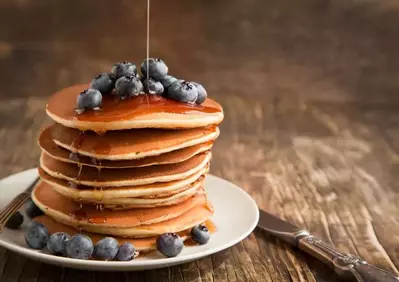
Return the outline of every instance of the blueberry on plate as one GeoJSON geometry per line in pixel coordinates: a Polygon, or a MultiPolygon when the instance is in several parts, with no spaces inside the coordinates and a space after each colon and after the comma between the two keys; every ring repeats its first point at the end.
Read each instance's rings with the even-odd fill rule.
{"type": "Polygon", "coordinates": [[[115,258],[115,260],[120,261],[128,261],[134,259],[134,258],[136,251],[134,245],[128,242],[125,242],[119,246],[119,249],[115,258]]]}
{"type": "Polygon", "coordinates": [[[190,234],[193,241],[202,245],[202,244],[206,244],[209,240],[210,238],[210,234],[207,227],[204,225],[200,225],[193,227],[190,234]]]}
{"type": "Polygon", "coordinates": [[[151,78],[147,79],[146,78],[143,82],[144,92],[150,94],[161,94],[164,92],[164,88],[161,82],[156,81],[151,78]]]}
{"type": "Polygon", "coordinates": [[[28,217],[32,219],[43,214],[42,210],[39,209],[34,202],[31,199],[27,202],[26,207],[26,213],[28,216],[28,217]]]}
{"type": "Polygon", "coordinates": [[[66,244],[66,249],[65,247],[67,257],[78,259],[89,259],[91,256],[93,252],[93,245],[92,241],[88,236],[80,234],[79,234],[72,236],[71,240],[68,240],[66,244]]]}
{"type": "MultiPolygon", "coordinates": [[[[149,58],[148,61],[148,68],[149,68],[148,72],[148,76],[153,79],[157,81],[161,81],[167,74],[168,72],[168,68],[164,62],[164,61],[158,58],[149,58]]],[[[147,77],[147,59],[142,63],[141,68],[142,76],[147,77]]]]}
{"type": "Polygon", "coordinates": [[[174,257],[178,255],[182,250],[184,245],[183,240],[177,234],[173,233],[165,233],[157,237],[156,242],[156,246],[158,251],[162,254],[167,257],[174,257]]]}
{"type": "Polygon", "coordinates": [[[94,247],[94,257],[101,260],[113,260],[116,256],[118,252],[119,245],[117,240],[111,237],[105,237],[105,238],[97,242],[94,247]]]}
{"type": "Polygon", "coordinates": [[[77,98],[77,109],[80,110],[89,110],[96,109],[100,107],[102,103],[102,95],[100,91],[96,89],[93,89],[89,88],[80,93],[77,98]]]}
{"type": "Polygon", "coordinates": [[[43,249],[46,245],[49,237],[49,232],[47,228],[42,224],[34,221],[29,224],[29,225],[26,231],[25,232],[25,239],[27,243],[31,248],[41,250],[39,249],[43,249]]]}
{"type": "Polygon", "coordinates": [[[207,97],[207,92],[204,87],[200,84],[195,82],[191,82],[196,86],[198,92],[198,96],[196,101],[194,102],[199,105],[203,103],[206,99],[207,97]]]}
{"type": "Polygon", "coordinates": [[[115,78],[117,79],[123,76],[136,76],[137,74],[137,66],[129,62],[123,61],[125,62],[120,62],[116,64],[112,67],[111,73],[114,74],[115,78]]]}
{"type": "Polygon", "coordinates": [[[115,80],[115,75],[112,73],[101,73],[96,76],[92,81],[90,85],[90,88],[99,90],[102,94],[104,94],[111,93],[115,86],[116,78],[115,80]]]}
{"type": "Polygon", "coordinates": [[[13,214],[12,215],[8,220],[5,225],[7,228],[12,229],[18,229],[22,225],[24,218],[22,214],[18,211],[13,214]]]}
{"type": "Polygon", "coordinates": [[[123,76],[116,81],[115,90],[116,90],[116,94],[122,99],[124,99],[130,97],[139,95],[143,90],[143,85],[140,79],[135,76],[123,76]]]}
{"type": "Polygon", "coordinates": [[[193,83],[185,81],[180,81],[178,80],[173,83],[172,84],[168,89],[167,97],[178,101],[190,103],[194,103],[197,99],[198,95],[198,91],[196,87],[193,83]]]}
{"type": "Polygon", "coordinates": [[[66,243],[70,240],[71,236],[69,234],[62,232],[59,232],[52,234],[49,238],[47,242],[47,248],[51,253],[55,254],[59,254],[66,255],[66,243]]]}

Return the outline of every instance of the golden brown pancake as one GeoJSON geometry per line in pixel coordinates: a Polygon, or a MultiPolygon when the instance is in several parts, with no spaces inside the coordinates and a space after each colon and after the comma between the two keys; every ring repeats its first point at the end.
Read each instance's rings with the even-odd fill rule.
{"type": "Polygon", "coordinates": [[[167,232],[178,232],[188,229],[209,219],[213,212],[213,208],[207,200],[206,196],[202,194],[192,197],[186,201],[176,205],[165,207],[158,207],[150,209],[136,209],[123,211],[97,210],[94,206],[88,205],[81,205],[67,198],[56,192],[47,184],[40,182],[35,188],[32,193],[32,198],[35,203],[44,213],[62,223],[68,225],[87,231],[124,237],[131,237],[138,238],[154,236],[167,232]]]}
{"type": "Polygon", "coordinates": [[[81,185],[72,188],[68,181],[53,177],[46,173],[43,169],[39,168],[39,174],[42,179],[57,191],[63,194],[68,194],[68,197],[78,200],[79,199],[84,199],[99,198],[97,191],[101,190],[102,191],[100,195],[102,199],[125,198],[130,198],[134,197],[136,198],[145,197],[149,198],[161,196],[170,196],[184,189],[200,179],[205,174],[209,171],[209,167],[205,167],[205,168],[194,174],[183,179],[169,182],[161,182],[144,185],[116,187],[105,187],[97,188],[89,186],[81,185]]]}
{"type": "Polygon", "coordinates": [[[67,128],[59,124],[54,124],[43,131],[41,134],[46,136],[43,138],[52,138],[57,145],[75,153],[101,160],[130,160],[159,155],[181,149],[215,140],[219,134],[219,129],[216,127],[207,127],[183,130],[140,129],[134,130],[116,131],[108,132],[102,135],[98,135],[92,131],[82,132],[75,129],[67,128]]]}
{"type": "Polygon", "coordinates": [[[161,192],[157,194],[134,197],[126,197],[126,192],[124,196],[120,191],[127,188],[118,188],[104,189],[100,188],[81,191],[81,190],[68,187],[68,183],[63,183],[63,185],[50,185],[58,180],[50,176],[42,170],[40,172],[42,179],[51,179],[47,183],[57,192],[68,198],[80,203],[100,204],[108,209],[119,210],[123,210],[135,208],[151,208],[161,206],[168,206],[177,204],[183,202],[197,193],[202,192],[203,188],[204,177],[201,177],[194,182],[187,185],[177,190],[161,192]],[[109,190],[113,190],[118,189],[119,194],[115,195],[120,196],[116,198],[114,194],[109,195],[109,190]]]}
{"type": "Polygon", "coordinates": [[[92,167],[83,166],[79,168],[76,164],[62,162],[55,159],[43,152],[40,161],[40,167],[47,173],[53,177],[70,181],[79,184],[97,187],[103,187],[112,186],[116,187],[125,186],[131,186],[148,184],[158,182],[167,182],[185,178],[199,171],[208,165],[211,158],[211,153],[209,152],[199,154],[181,163],[134,168],[116,169],[109,169],[105,168],[100,170],[92,167]]]}
{"type": "Polygon", "coordinates": [[[90,86],[87,84],[81,84],[62,89],[51,96],[47,105],[47,114],[55,121],[67,127],[76,128],[80,130],[91,130],[104,132],[110,130],[117,130],[137,128],[195,128],[220,123],[223,119],[223,112],[221,107],[218,103],[208,98],[202,105],[191,104],[180,102],[165,98],[159,95],[141,95],[128,99],[122,100],[114,94],[103,95],[102,107],[97,111],[90,110],[78,115],[75,110],[77,97],[81,92],[90,86]]]}
{"type": "Polygon", "coordinates": [[[52,132],[51,128],[47,128],[39,135],[38,143],[42,150],[52,157],[63,162],[78,163],[82,165],[103,168],[120,168],[141,167],[154,165],[178,163],[186,160],[197,154],[210,150],[213,142],[211,141],[163,154],[155,156],[132,160],[120,160],[116,161],[104,160],[99,160],[86,156],[75,154],[70,158],[71,152],[55,144],[52,138],[52,132]]]}
{"type": "Polygon", "coordinates": [[[101,225],[107,227],[132,227],[157,223],[176,217],[186,212],[197,205],[206,205],[206,197],[202,194],[192,197],[183,203],[167,207],[160,207],[149,209],[135,209],[123,211],[114,211],[106,209],[100,209],[93,205],[83,205],[72,200],[58,193],[50,186],[41,181],[35,188],[32,194],[32,199],[44,213],[51,215],[47,212],[51,209],[55,213],[60,213],[76,226],[93,225],[101,225]]]}
{"type": "MultiPolygon", "coordinates": [[[[90,237],[94,245],[99,241],[105,237],[105,235],[87,232],[85,232],[63,224],[46,215],[41,216],[37,217],[33,220],[44,224],[48,229],[50,234],[58,232],[64,232],[72,236],[81,233],[90,237]]],[[[156,248],[155,242],[157,237],[139,238],[135,239],[131,238],[115,237],[119,244],[122,244],[126,242],[129,242],[135,246],[136,250],[140,252],[145,252],[157,249],[156,248]]],[[[184,241],[189,238],[190,233],[190,229],[188,229],[177,233],[184,241]]],[[[202,223],[207,226],[210,231],[215,228],[213,224],[209,221],[202,223]]]]}

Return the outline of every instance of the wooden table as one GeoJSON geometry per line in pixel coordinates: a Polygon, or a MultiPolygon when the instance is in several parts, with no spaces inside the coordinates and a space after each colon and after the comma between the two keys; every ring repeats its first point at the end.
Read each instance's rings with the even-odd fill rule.
{"type": "MultiPolygon", "coordinates": [[[[399,26],[399,6],[392,1],[327,1],[307,0],[294,5],[289,1],[253,0],[242,10],[242,1],[232,1],[226,4],[216,1],[154,1],[153,53],[165,58],[173,74],[204,82],[211,96],[223,105],[226,119],[221,126],[221,135],[214,148],[211,172],[242,187],[250,193],[260,207],[308,229],[344,252],[356,254],[376,265],[397,272],[399,267],[399,156],[398,76],[399,70],[397,30],[399,26]]],[[[113,5],[100,1],[54,1],[49,6],[43,1],[17,1],[5,0],[0,3],[0,54],[2,69],[0,77],[0,128],[2,177],[37,165],[39,153],[35,140],[41,127],[47,122],[44,111],[47,96],[57,89],[74,83],[88,81],[96,72],[107,70],[116,61],[127,59],[139,63],[144,57],[144,28],[135,28],[135,36],[115,27],[143,25],[143,4],[136,1],[112,1],[113,5]],[[108,14],[114,21],[112,25],[103,20],[108,14]]],[[[126,273],[86,272],[41,264],[0,248],[0,281],[294,281],[336,281],[332,272],[314,259],[259,230],[255,230],[248,238],[231,248],[201,260],[179,266],[151,271],[126,273]]]]}

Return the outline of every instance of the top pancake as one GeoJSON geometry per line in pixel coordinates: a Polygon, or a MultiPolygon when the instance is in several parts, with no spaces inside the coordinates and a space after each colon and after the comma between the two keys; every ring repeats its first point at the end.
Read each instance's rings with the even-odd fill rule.
{"type": "Polygon", "coordinates": [[[114,94],[109,94],[103,95],[102,107],[97,111],[87,111],[81,114],[75,112],[77,96],[84,90],[88,88],[89,84],[81,84],[62,89],[51,96],[47,105],[47,114],[55,121],[67,127],[76,128],[82,131],[91,130],[98,132],[103,132],[111,130],[117,130],[139,128],[190,128],[201,127],[220,123],[223,119],[223,111],[220,105],[216,102],[208,98],[203,104],[199,105],[180,102],[165,98],[159,95],[141,95],[128,99],[122,100],[114,94]]]}

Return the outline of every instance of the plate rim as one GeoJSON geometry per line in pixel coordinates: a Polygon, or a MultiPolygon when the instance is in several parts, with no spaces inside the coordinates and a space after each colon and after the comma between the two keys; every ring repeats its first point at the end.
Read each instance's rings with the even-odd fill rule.
{"type": "MultiPolygon", "coordinates": [[[[83,260],[63,257],[45,253],[15,244],[4,241],[0,235],[0,246],[26,257],[50,264],[55,265],[59,265],[65,267],[85,269],[110,270],[117,271],[153,269],[184,263],[199,259],[221,251],[233,246],[240,242],[251,234],[256,227],[259,219],[259,209],[255,201],[245,190],[230,182],[214,175],[208,173],[207,178],[208,178],[223,182],[234,187],[245,198],[252,203],[253,212],[255,213],[254,219],[247,231],[236,238],[224,244],[221,244],[213,248],[196,253],[170,258],[163,258],[155,259],[150,261],[146,260],[134,260],[127,262],[113,261],[83,260]]],[[[38,176],[37,168],[32,168],[8,176],[0,180],[0,184],[13,178],[18,178],[25,174],[29,175],[32,174],[32,181],[34,176],[38,176]]]]}

